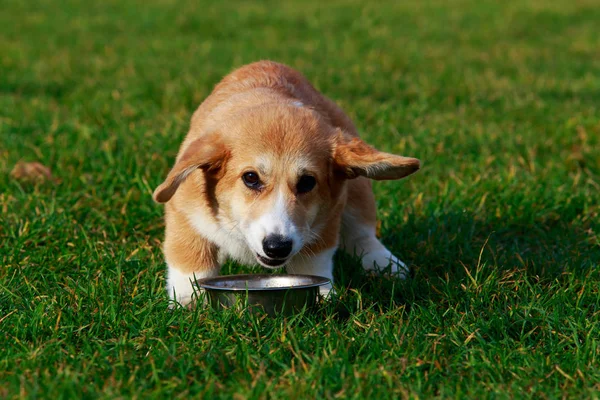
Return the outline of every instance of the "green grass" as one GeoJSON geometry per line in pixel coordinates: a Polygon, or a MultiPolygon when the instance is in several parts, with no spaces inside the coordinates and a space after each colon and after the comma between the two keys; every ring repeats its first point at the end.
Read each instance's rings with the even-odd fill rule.
{"type": "MultiPolygon", "coordinates": [[[[596,1],[540,1],[365,2],[352,0],[275,2],[105,1],[1,1],[0,28],[0,398],[190,397],[223,398],[561,398],[600,397],[600,11],[596,1]],[[382,240],[414,269],[414,279],[402,283],[363,275],[354,257],[338,255],[336,267],[341,299],[310,314],[271,320],[236,312],[167,310],[160,243],[163,233],[162,208],[151,201],[151,191],[167,173],[193,112],[215,83],[233,68],[258,59],[274,59],[295,66],[350,114],[367,141],[385,150],[423,159],[423,171],[401,182],[376,183],[382,240]],[[35,185],[14,180],[9,173],[18,160],[39,161],[51,168],[58,182],[35,185]]],[[[226,265],[224,273],[246,271],[246,267],[226,265]]]]}

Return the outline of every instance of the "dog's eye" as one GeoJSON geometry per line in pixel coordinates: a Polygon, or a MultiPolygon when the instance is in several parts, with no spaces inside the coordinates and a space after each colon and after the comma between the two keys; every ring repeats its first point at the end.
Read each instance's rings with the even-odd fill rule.
{"type": "Polygon", "coordinates": [[[259,189],[261,183],[259,178],[258,173],[250,171],[252,172],[247,172],[243,174],[242,179],[245,185],[250,188],[253,189],[259,189]]]}
{"type": "Polygon", "coordinates": [[[305,175],[301,176],[296,186],[297,191],[299,194],[311,192],[310,191],[315,187],[316,183],[316,179],[312,176],[308,175],[305,175]]]}

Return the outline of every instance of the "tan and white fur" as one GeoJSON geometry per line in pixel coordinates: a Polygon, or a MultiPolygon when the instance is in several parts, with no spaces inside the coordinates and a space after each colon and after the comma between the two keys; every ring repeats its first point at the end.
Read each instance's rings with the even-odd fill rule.
{"type": "MultiPolygon", "coordinates": [[[[376,238],[376,208],[370,180],[400,179],[419,170],[419,160],[378,151],[361,140],[352,122],[336,104],[322,95],[297,71],[276,62],[260,61],[243,67],[226,76],[194,113],[189,131],[181,146],[174,165],[165,180],[154,192],[154,200],[166,204],[164,252],[168,269],[166,290],[171,298],[184,305],[191,305],[194,293],[193,280],[219,275],[222,263],[229,257],[245,264],[258,264],[268,268],[286,267],[288,273],[318,275],[333,279],[333,255],[340,246],[361,256],[363,266],[367,271],[390,267],[392,273],[403,279],[408,272],[406,266],[376,238]]],[[[323,287],[323,295],[332,289],[323,287]]]]}

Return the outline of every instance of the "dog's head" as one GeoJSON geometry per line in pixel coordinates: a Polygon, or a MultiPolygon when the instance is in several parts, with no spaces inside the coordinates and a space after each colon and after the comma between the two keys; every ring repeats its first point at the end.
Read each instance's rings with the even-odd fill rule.
{"type": "Polygon", "coordinates": [[[247,245],[261,265],[268,267],[280,267],[309,243],[319,240],[319,231],[327,219],[328,214],[342,199],[346,180],[362,176],[377,180],[400,179],[419,169],[419,160],[380,152],[359,139],[331,126],[317,113],[305,107],[280,105],[273,107],[257,107],[250,112],[235,116],[193,142],[184,149],[166,179],[154,192],[154,199],[161,203],[168,202],[176,193],[180,185],[192,174],[201,174],[200,183],[192,193],[193,199],[186,198],[187,205],[191,201],[206,204],[222,229],[247,245]]]}

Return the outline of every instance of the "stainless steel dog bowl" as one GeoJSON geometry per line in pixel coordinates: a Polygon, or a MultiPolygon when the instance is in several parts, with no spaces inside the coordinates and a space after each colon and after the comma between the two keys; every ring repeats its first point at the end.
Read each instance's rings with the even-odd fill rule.
{"type": "Polygon", "coordinates": [[[323,277],[307,275],[278,275],[256,274],[245,274],[239,275],[220,276],[213,278],[207,278],[196,281],[197,286],[205,290],[209,303],[215,308],[238,308],[247,306],[252,309],[258,308],[272,316],[278,314],[291,315],[305,308],[311,308],[316,304],[320,286],[330,283],[329,279],[323,277]]]}

